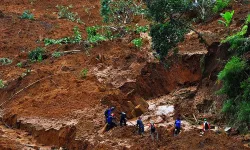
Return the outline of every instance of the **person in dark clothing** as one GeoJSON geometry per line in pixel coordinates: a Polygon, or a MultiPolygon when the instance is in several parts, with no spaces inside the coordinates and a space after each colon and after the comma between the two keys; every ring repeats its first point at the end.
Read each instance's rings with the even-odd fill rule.
{"type": "Polygon", "coordinates": [[[139,117],[137,121],[136,127],[137,125],[138,129],[138,134],[143,135],[144,131],[144,125],[141,119],[143,118],[139,117]]]}
{"type": "Polygon", "coordinates": [[[112,112],[114,111],[115,107],[113,107],[106,109],[106,110],[104,114],[105,116],[105,121],[107,124],[107,120],[110,115],[111,117],[112,112]]]}
{"type": "Polygon", "coordinates": [[[178,117],[175,122],[175,128],[174,135],[178,135],[180,132],[181,126],[181,122],[180,117],[178,117]]]}
{"type": "Polygon", "coordinates": [[[113,113],[107,118],[107,131],[111,129],[112,129],[112,128],[117,126],[115,122],[114,123],[115,117],[113,113]]]}
{"type": "Polygon", "coordinates": [[[124,126],[122,125],[126,126],[127,124],[126,125],[127,117],[125,112],[121,112],[120,115],[121,113],[120,120],[120,126],[124,126]]]}
{"type": "Polygon", "coordinates": [[[158,132],[156,130],[156,126],[152,120],[149,125],[150,129],[150,132],[152,140],[154,140],[156,138],[157,141],[158,139],[158,132]]]}

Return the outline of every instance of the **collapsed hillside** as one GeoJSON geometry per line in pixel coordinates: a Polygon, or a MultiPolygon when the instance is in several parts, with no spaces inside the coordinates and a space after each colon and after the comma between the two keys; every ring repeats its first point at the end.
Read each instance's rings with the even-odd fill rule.
{"type": "MultiPolygon", "coordinates": [[[[42,145],[46,145],[48,149],[52,147],[62,147],[70,149],[108,149],[112,148],[119,149],[143,149],[174,149],[178,148],[183,149],[212,149],[216,148],[225,149],[246,149],[240,141],[222,134],[218,135],[212,132],[200,138],[197,127],[192,131],[185,132],[178,137],[171,137],[171,126],[159,128],[160,141],[152,144],[148,135],[141,137],[135,134],[135,128],[130,126],[123,128],[118,127],[102,135],[98,133],[104,125],[103,112],[109,106],[116,106],[116,115],[121,111],[125,111],[130,119],[137,117],[148,112],[149,101],[159,97],[167,95],[172,98],[165,98],[163,103],[170,103],[175,106],[175,113],[167,117],[171,118],[179,114],[191,119],[194,113],[200,121],[205,116],[213,121],[223,121],[218,114],[223,98],[213,94],[222,86],[216,84],[217,74],[223,66],[220,60],[228,60],[228,45],[219,45],[220,39],[226,35],[224,28],[217,25],[217,17],[208,24],[195,26],[204,34],[209,46],[199,43],[198,37],[192,32],[186,35],[184,42],[179,44],[179,53],[170,55],[168,59],[168,67],[155,59],[148,44],[139,50],[130,44],[133,37],[128,36],[122,39],[115,39],[111,41],[103,42],[88,50],[81,44],[70,44],[47,47],[46,56],[43,62],[27,63],[28,52],[45,43],[40,42],[45,38],[60,38],[72,35],[72,28],[77,25],[82,32],[82,36],[86,37],[85,27],[101,23],[101,18],[99,14],[100,5],[98,0],[92,1],[36,1],[32,3],[28,1],[5,1],[0,2],[0,23],[1,27],[0,44],[0,57],[10,58],[14,61],[9,65],[1,65],[1,79],[7,84],[6,88],[0,90],[1,117],[4,125],[13,128],[14,132],[1,128],[0,147],[14,149],[19,149],[29,144],[15,140],[15,136],[11,136],[19,133],[18,129],[28,132],[19,136],[32,144],[28,146],[36,149],[42,145]],[[56,13],[56,5],[71,5],[75,6],[71,10],[77,12],[85,24],[81,25],[62,19],[58,19],[56,13]],[[23,20],[18,17],[27,9],[32,11],[36,20],[23,20]],[[55,51],[70,51],[77,50],[57,58],[50,56],[55,51]],[[81,72],[85,69],[89,70],[86,77],[82,77],[81,72]],[[23,67],[16,66],[20,62],[24,63],[23,67]],[[88,13],[83,8],[89,8],[88,13]]],[[[237,22],[233,28],[237,26],[248,12],[249,6],[235,5],[236,17],[237,22]]],[[[169,118],[160,117],[160,121],[171,122],[169,118]]]]}

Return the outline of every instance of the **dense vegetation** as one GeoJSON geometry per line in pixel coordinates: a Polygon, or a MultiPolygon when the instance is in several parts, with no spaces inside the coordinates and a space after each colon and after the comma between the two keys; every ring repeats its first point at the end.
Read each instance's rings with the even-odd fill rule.
{"type": "Polygon", "coordinates": [[[250,119],[250,65],[249,58],[246,54],[250,51],[250,39],[249,35],[250,21],[250,13],[246,19],[245,23],[240,31],[234,34],[227,37],[222,43],[226,43],[227,42],[231,45],[230,50],[233,54],[233,57],[228,61],[223,70],[219,73],[218,78],[219,80],[223,81],[223,86],[219,93],[227,95],[227,99],[224,104],[222,111],[225,115],[229,123],[234,126],[239,127],[239,130],[243,131],[247,131],[249,125],[250,119]]]}

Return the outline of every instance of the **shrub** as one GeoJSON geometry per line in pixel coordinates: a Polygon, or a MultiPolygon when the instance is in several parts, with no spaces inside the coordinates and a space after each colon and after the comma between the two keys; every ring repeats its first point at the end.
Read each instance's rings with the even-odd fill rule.
{"type": "Polygon", "coordinates": [[[0,58],[0,61],[1,65],[8,65],[12,63],[12,60],[8,58],[0,58]]]}
{"type": "Polygon", "coordinates": [[[38,61],[41,62],[43,59],[43,55],[45,54],[45,50],[43,48],[39,47],[34,50],[28,53],[30,54],[28,56],[29,58],[32,62],[38,61]]]}
{"type": "Polygon", "coordinates": [[[0,79],[0,89],[3,89],[5,87],[4,83],[2,79],[0,79]]]}
{"type": "Polygon", "coordinates": [[[20,17],[21,19],[25,19],[34,20],[34,16],[29,10],[25,10],[21,16],[20,17]]]}
{"type": "Polygon", "coordinates": [[[108,39],[104,36],[98,33],[98,30],[101,28],[98,26],[90,26],[92,27],[87,27],[86,31],[87,29],[88,41],[91,43],[97,44],[99,42],[107,40],[108,39]]]}
{"type": "Polygon", "coordinates": [[[138,48],[141,48],[143,44],[143,39],[141,38],[137,38],[133,40],[132,39],[132,43],[138,48]]]}
{"type": "Polygon", "coordinates": [[[22,62],[19,62],[19,64],[18,62],[16,66],[20,68],[24,67],[23,66],[22,62]]]}
{"type": "Polygon", "coordinates": [[[112,22],[116,24],[127,24],[132,22],[135,15],[143,15],[145,12],[142,6],[142,4],[138,4],[138,5],[132,0],[101,0],[101,16],[103,17],[103,21],[106,23],[112,22]]]}
{"type": "Polygon", "coordinates": [[[80,18],[79,18],[77,13],[74,13],[69,10],[74,7],[72,5],[66,6],[57,5],[56,7],[58,10],[58,15],[59,17],[57,18],[63,19],[67,19],[73,22],[76,21],[77,23],[81,23],[81,24],[83,23],[80,18]]]}
{"type": "Polygon", "coordinates": [[[86,78],[88,73],[88,69],[85,68],[81,71],[80,76],[80,77],[84,79],[85,78],[86,78]]]}
{"type": "Polygon", "coordinates": [[[142,32],[145,33],[149,30],[149,26],[148,25],[144,26],[138,26],[136,23],[136,29],[135,30],[137,34],[138,32],[138,34],[142,32]]]}
{"type": "Polygon", "coordinates": [[[73,29],[74,35],[71,37],[66,37],[59,39],[53,39],[45,38],[44,40],[45,46],[47,46],[57,44],[71,44],[80,43],[82,40],[81,32],[80,32],[78,27],[76,25],[73,29]]]}
{"type": "Polygon", "coordinates": [[[215,5],[213,8],[213,12],[217,13],[221,11],[228,6],[231,0],[216,0],[215,5]]]}
{"type": "Polygon", "coordinates": [[[237,96],[241,91],[240,84],[242,83],[238,81],[243,81],[245,78],[245,74],[243,74],[246,70],[247,64],[245,61],[238,57],[234,56],[225,66],[223,70],[219,73],[218,78],[219,80],[223,81],[223,86],[221,90],[220,91],[221,93],[226,94],[230,97],[237,97],[237,96]]]}
{"type": "Polygon", "coordinates": [[[180,24],[176,22],[168,22],[164,24],[157,24],[151,27],[150,34],[152,38],[152,46],[160,56],[160,59],[163,60],[166,55],[167,57],[168,52],[175,47],[176,47],[177,44],[184,39],[184,35],[188,30],[180,24]]]}
{"type": "Polygon", "coordinates": [[[62,52],[55,52],[51,55],[53,56],[51,57],[58,58],[62,56],[62,52]]]}
{"type": "Polygon", "coordinates": [[[232,19],[234,14],[234,10],[231,12],[228,11],[223,14],[223,13],[220,14],[223,18],[225,21],[219,20],[218,22],[225,25],[227,28],[231,25],[232,19]]]}

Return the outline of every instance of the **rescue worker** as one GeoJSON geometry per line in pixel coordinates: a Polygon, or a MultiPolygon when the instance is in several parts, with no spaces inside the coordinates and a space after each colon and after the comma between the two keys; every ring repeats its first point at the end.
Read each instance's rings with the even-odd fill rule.
{"type": "Polygon", "coordinates": [[[144,131],[144,125],[141,119],[142,119],[142,117],[138,117],[137,124],[136,125],[138,128],[138,134],[143,135],[144,131]]]}
{"type": "Polygon", "coordinates": [[[117,126],[115,122],[114,123],[115,117],[113,113],[107,118],[107,131],[111,129],[112,129],[112,128],[117,126]]]}
{"type": "Polygon", "coordinates": [[[210,128],[210,124],[206,121],[208,120],[204,119],[203,128],[203,130],[204,132],[209,130],[210,128]]]}
{"type": "Polygon", "coordinates": [[[156,126],[152,120],[149,125],[150,128],[150,132],[152,140],[154,140],[155,136],[157,141],[158,139],[158,132],[156,130],[156,126]]]}
{"type": "Polygon", "coordinates": [[[120,126],[124,126],[122,125],[126,126],[127,124],[126,125],[127,117],[125,112],[121,112],[120,115],[121,113],[120,118],[120,126]]]}
{"type": "Polygon", "coordinates": [[[174,135],[178,135],[180,132],[181,126],[181,122],[180,117],[177,117],[176,121],[175,122],[175,128],[174,135]]]}
{"type": "Polygon", "coordinates": [[[115,109],[115,107],[113,107],[106,109],[106,110],[104,114],[105,116],[105,121],[107,124],[107,120],[109,116],[111,116],[112,113],[115,109]]]}

